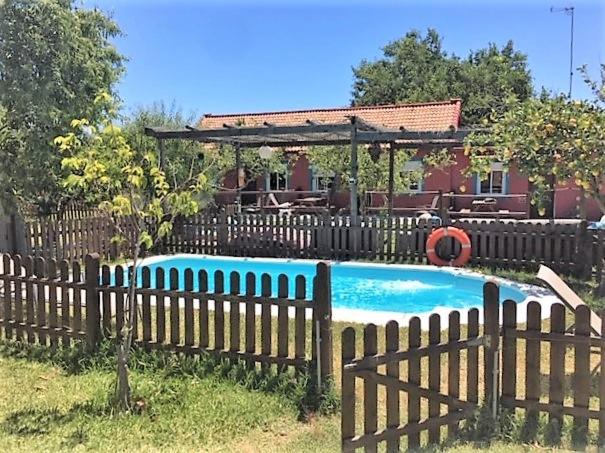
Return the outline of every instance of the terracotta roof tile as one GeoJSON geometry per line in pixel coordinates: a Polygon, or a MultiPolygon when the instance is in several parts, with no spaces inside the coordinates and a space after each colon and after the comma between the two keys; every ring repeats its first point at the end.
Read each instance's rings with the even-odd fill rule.
{"type": "Polygon", "coordinates": [[[367,123],[392,129],[403,127],[407,130],[426,131],[446,131],[452,127],[457,128],[460,122],[461,101],[457,98],[450,101],[408,104],[319,109],[272,112],[246,113],[217,115],[207,114],[202,117],[198,126],[205,129],[222,128],[224,124],[244,126],[262,126],[264,122],[276,125],[296,125],[303,124],[308,120],[321,124],[340,123],[348,121],[348,117],[353,115],[357,116],[367,123]]]}

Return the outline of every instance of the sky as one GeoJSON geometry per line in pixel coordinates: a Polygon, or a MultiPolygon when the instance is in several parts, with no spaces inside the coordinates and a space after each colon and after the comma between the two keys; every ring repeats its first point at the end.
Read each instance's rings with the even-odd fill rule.
{"type": "MultiPolygon", "coordinates": [[[[161,101],[178,106],[187,114],[248,112],[345,106],[351,102],[352,70],[362,59],[373,60],[381,57],[381,47],[412,29],[424,31],[429,27],[437,29],[443,39],[444,50],[463,56],[492,42],[501,47],[511,38],[516,48],[526,54],[536,89],[543,87],[556,92],[568,92],[569,77],[570,16],[560,13],[551,13],[549,8],[575,5],[574,67],[585,63],[596,78],[600,63],[605,63],[605,2],[593,0],[457,1],[427,0],[423,1],[291,0],[274,1],[200,0],[84,0],[85,7],[96,6],[112,14],[125,35],[114,41],[119,50],[128,57],[125,76],[117,88],[127,110],[161,101]]],[[[591,94],[576,71],[573,83],[573,97],[586,98],[591,94]]]]}

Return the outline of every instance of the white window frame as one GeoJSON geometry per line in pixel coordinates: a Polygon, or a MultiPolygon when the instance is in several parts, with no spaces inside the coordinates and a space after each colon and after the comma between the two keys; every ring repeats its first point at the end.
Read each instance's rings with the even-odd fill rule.
{"type": "Polygon", "coordinates": [[[290,186],[290,178],[289,171],[287,170],[284,172],[265,172],[265,191],[283,191],[287,190],[290,186]],[[272,175],[277,175],[278,187],[276,188],[271,188],[271,179],[272,175]],[[283,177],[284,187],[280,187],[279,181],[281,180],[280,176],[283,177]]]}
{"type": "Polygon", "coordinates": [[[335,172],[331,171],[326,174],[321,174],[311,167],[312,176],[311,183],[311,191],[315,192],[322,191],[327,191],[331,190],[327,186],[323,187],[320,186],[320,180],[326,179],[328,178],[332,178],[332,184],[334,184],[334,179],[336,176],[335,172]]]}
{"type": "Polygon", "coordinates": [[[503,163],[499,162],[495,162],[490,165],[490,171],[487,176],[487,178],[483,179],[478,175],[476,175],[476,194],[481,195],[501,196],[508,194],[508,171],[504,167],[503,163]],[[493,186],[493,176],[494,172],[502,172],[502,187],[501,191],[494,191],[493,186]],[[486,179],[489,180],[489,191],[482,191],[482,182],[486,179]]]}
{"type": "MultiPolygon", "coordinates": [[[[405,162],[402,173],[413,173],[420,172],[424,175],[424,163],[420,160],[409,160],[405,162]]],[[[424,176],[421,176],[417,184],[417,188],[413,188],[409,187],[407,190],[408,193],[418,193],[424,191],[424,176]]]]}

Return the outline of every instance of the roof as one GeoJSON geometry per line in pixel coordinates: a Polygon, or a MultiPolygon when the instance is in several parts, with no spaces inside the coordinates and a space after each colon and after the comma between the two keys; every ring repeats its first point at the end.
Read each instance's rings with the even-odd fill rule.
{"type": "Polygon", "coordinates": [[[317,124],[336,124],[348,122],[351,116],[356,116],[364,122],[382,128],[413,131],[447,131],[453,128],[457,129],[460,124],[461,110],[461,99],[453,99],[448,101],[406,104],[348,107],[338,108],[265,112],[251,113],[223,114],[205,114],[197,125],[201,129],[215,129],[222,128],[226,125],[240,127],[258,127],[268,124],[283,126],[300,125],[310,121],[317,124]]]}

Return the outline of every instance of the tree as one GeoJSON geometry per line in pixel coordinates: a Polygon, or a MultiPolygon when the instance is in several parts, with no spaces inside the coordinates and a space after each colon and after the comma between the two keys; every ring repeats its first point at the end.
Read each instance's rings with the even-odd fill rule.
{"type": "Polygon", "coordinates": [[[597,102],[605,106],[605,64],[601,64],[600,69],[600,80],[598,81],[593,80],[588,73],[588,69],[586,65],[581,66],[579,69],[580,72],[583,76],[585,84],[586,83],[593,93],[597,102]]]}
{"type": "MultiPolygon", "coordinates": [[[[210,190],[202,194],[204,204],[210,200],[213,192],[223,189],[223,179],[226,174],[234,169],[236,165],[235,148],[230,145],[202,144],[191,140],[167,139],[163,141],[164,166],[167,177],[173,181],[180,180],[189,173],[204,170],[208,180],[210,190]]],[[[158,146],[157,140],[144,134],[144,127],[155,126],[177,129],[197,122],[196,115],[185,115],[179,107],[173,104],[169,108],[163,103],[156,103],[138,109],[124,121],[124,134],[130,146],[156,150],[158,146]]],[[[244,187],[249,179],[254,179],[266,172],[285,172],[288,159],[282,149],[276,149],[271,159],[261,159],[257,150],[243,148],[241,152],[241,166],[245,169],[244,187]]],[[[242,122],[239,126],[245,126],[242,122]]]]}
{"type": "MultiPolygon", "coordinates": [[[[194,215],[200,208],[199,196],[210,188],[203,168],[190,166],[195,169],[177,178],[167,178],[165,171],[158,164],[155,149],[131,146],[123,130],[114,124],[110,117],[95,125],[86,119],[75,119],[71,121],[71,130],[53,141],[62,153],[61,164],[66,173],[61,185],[74,196],[85,195],[88,202],[97,204],[112,220],[117,233],[114,240],[126,243],[126,249],[131,251],[129,258],[132,262],[128,283],[128,293],[126,299],[124,328],[118,335],[117,354],[117,380],[115,402],[120,409],[128,409],[132,406],[128,370],[128,363],[133,337],[136,303],[136,277],[141,257],[160,240],[171,233],[176,216],[194,215]],[[123,229],[123,218],[128,218],[129,233],[123,229]]],[[[111,105],[110,96],[100,94],[95,101],[96,106],[111,105]]]]}
{"type": "Polygon", "coordinates": [[[65,200],[60,187],[61,173],[60,159],[52,145],[53,138],[67,130],[72,118],[86,118],[95,123],[103,113],[93,101],[99,92],[111,93],[123,70],[124,59],[109,41],[121,33],[115,22],[98,10],[75,8],[70,0],[6,0],[0,3],[0,103],[6,110],[6,125],[19,140],[0,145],[0,182],[5,189],[1,195],[12,205],[36,206],[40,213],[47,213],[65,200]]]}
{"type": "MultiPolygon", "coordinates": [[[[412,183],[430,175],[432,169],[441,169],[453,163],[452,154],[446,149],[435,150],[427,154],[422,158],[423,166],[423,171],[403,171],[405,163],[417,157],[417,149],[399,149],[395,151],[394,174],[394,191],[399,192],[407,191],[412,183]]],[[[340,188],[347,188],[350,175],[350,148],[342,146],[314,146],[308,148],[305,154],[315,174],[322,176],[335,176],[340,188]]],[[[362,210],[365,205],[367,191],[386,191],[388,187],[389,170],[388,155],[386,149],[382,149],[377,158],[373,158],[368,148],[361,146],[358,151],[358,192],[360,196],[362,210]]]]}
{"type": "Polygon", "coordinates": [[[547,193],[551,191],[556,183],[574,182],[583,192],[585,197],[594,199],[601,210],[605,215],[605,196],[602,192],[605,182],[605,111],[593,102],[570,100],[564,95],[524,101],[510,100],[507,110],[502,113],[494,112],[486,123],[487,131],[476,132],[467,137],[464,151],[470,158],[469,173],[488,174],[490,162],[501,162],[508,166],[513,163],[520,173],[527,176],[533,187],[531,200],[543,212],[547,193]]]}
{"type": "Polygon", "coordinates": [[[462,99],[462,120],[464,124],[476,124],[492,110],[505,107],[503,100],[511,94],[522,100],[529,99],[533,91],[531,78],[525,55],[515,50],[511,40],[501,50],[494,44],[489,44],[487,48],[471,52],[465,60],[443,51],[441,38],[435,29],[429,29],[424,37],[417,31],[408,32],[405,37],[387,44],[383,50],[383,58],[372,62],[364,60],[353,70],[354,76],[353,97],[352,104],[357,105],[369,105],[395,103],[437,101],[458,98],[462,99]]]}

